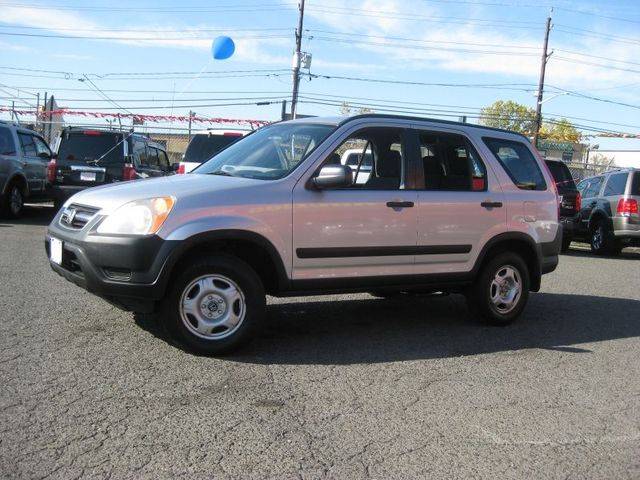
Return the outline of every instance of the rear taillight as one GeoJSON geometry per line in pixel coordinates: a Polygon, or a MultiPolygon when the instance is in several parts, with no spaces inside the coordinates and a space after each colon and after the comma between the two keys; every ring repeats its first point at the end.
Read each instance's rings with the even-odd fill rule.
{"type": "Polygon", "coordinates": [[[129,180],[133,180],[137,178],[137,173],[132,163],[125,163],[123,167],[123,169],[122,176],[124,181],[129,180]]]}
{"type": "Polygon", "coordinates": [[[181,165],[180,163],[176,172],[178,174],[185,174],[185,165],[181,163],[181,165]]]}
{"type": "Polygon", "coordinates": [[[56,170],[57,166],[56,161],[55,159],[51,159],[47,165],[46,173],[47,179],[48,182],[51,183],[55,182],[56,178],[56,170]]]}
{"type": "Polygon", "coordinates": [[[639,211],[638,204],[637,200],[633,199],[620,199],[617,206],[617,214],[624,216],[629,216],[633,214],[637,215],[639,211]]]}
{"type": "Polygon", "coordinates": [[[581,196],[580,192],[578,192],[575,199],[575,204],[574,209],[575,207],[575,212],[577,213],[581,211],[581,196]]]}

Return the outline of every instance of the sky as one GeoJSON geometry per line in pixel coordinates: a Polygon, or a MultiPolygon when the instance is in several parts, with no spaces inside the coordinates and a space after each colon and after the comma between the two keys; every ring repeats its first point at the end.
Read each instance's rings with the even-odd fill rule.
{"type": "MultiPolygon", "coordinates": [[[[587,129],[640,133],[640,1],[545,0],[306,0],[302,50],[312,54],[310,73],[301,79],[299,113],[313,115],[338,115],[343,101],[382,113],[398,109],[414,115],[454,119],[466,113],[472,123],[480,108],[500,99],[513,100],[534,107],[546,19],[553,6],[550,38],[543,115],[547,118],[567,117],[587,129]]],[[[183,0],[96,0],[89,2],[74,0],[0,0],[0,106],[7,106],[17,96],[16,108],[34,106],[36,92],[54,94],[61,106],[82,110],[182,115],[194,110],[198,116],[274,120],[280,117],[281,99],[291,99],[291,69],[298,0],[183,0]],[[211,39],[226,34],[236,40],[236,53],[228,60],[212,60],[211,39]]],[[[588,138],[602,149],[640,149],[640,139],[588,138]]]]}

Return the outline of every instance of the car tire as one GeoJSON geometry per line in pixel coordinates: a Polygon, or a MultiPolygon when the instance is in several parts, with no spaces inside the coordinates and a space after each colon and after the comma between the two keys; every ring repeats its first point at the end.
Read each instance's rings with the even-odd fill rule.
{"type": "Polygon", "coordinates": [[[183,268],[172,281],[161,307],[161,318],[164,328],[171,337],[191,352],[203,355],[218,355],[230,352],[249,339],[264,318],[266,307],[265,291],[259,276],[244,261],[229,255],[218,255],[204,258],[183,268]]]}
{"type": "Polygon", "coordinates": [[[598,220],[593,227],[591,231],[590,244],[592,253],[596,255],[606,255],[614,253],[616,245],[610,228],[607,222],[603,220],[598,220]]]}
{"type": "Polygon", "coordinates": [[[7,217],[16,219],[21,217],[24,211],[24,192],[18,183],[14,183],[9,186],[6,194],[0,197],[0,213],[3,217],[7,217]]]}
{"type": "Polygon", "coordinates": [[[479,317],[483,322],[491,325],[502,326],[510,324],[521,314],[525,307],[528,299],[530,281],[528,268],[521,256],[512,252],[505,252],[499,254],[485,264],[466,294],[468,307],[472,313],[479,317]]]}

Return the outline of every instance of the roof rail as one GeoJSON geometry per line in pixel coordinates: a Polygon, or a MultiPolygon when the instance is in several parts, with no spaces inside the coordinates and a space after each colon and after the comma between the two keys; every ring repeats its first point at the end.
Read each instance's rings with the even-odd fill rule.
{"type": "Polygon", "coordinates": [[[498,128],[462,122],[424,117],[411,116],[391,114],[383,114],[371,113],[369,114],[360,114],[345,118],[339,125],[340,126],[355,120],[365,118],[373,118],[396,119],[406,120],[425,121],[447,125],[452,125],[470,127],[474,128],[513,134],[523,137],[530,142],[529,138],[521,133],[505,129],[498,128]]]}

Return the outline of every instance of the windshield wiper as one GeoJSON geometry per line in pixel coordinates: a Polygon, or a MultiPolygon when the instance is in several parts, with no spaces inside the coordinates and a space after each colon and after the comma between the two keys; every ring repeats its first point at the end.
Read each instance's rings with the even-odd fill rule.
{"type": "Polygon", "coordinates": [[[233,177],[234,175],[226,171],[222,170],[216,170],[212,172],[208,172],[208,174],[212,175],[216,175],[227,176],[233,177]]]}

